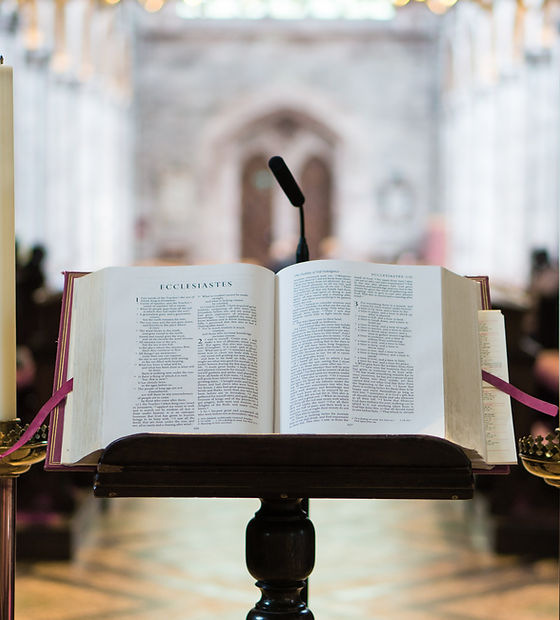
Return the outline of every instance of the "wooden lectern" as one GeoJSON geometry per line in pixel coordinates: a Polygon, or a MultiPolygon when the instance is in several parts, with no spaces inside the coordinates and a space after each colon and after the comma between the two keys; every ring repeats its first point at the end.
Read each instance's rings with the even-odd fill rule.
{"type": "Polygon", "coordinates": [[[94,481],[94,494],[98,497],[260,497],[261,507],[248,525],[246,535],[246,559],[248,569],[261,592],[261,598],[247,616],[247,620],[313,620],[313,615],[302,598],[301,591],[314,566],[315,538],[313,525],[301,505],[302,498],[467,499],[472,498],[475,489],[470,461],[459,447],[445,440],[427,436],[348,435],[204,435],[140,434],[119,439],[107,447],[100,458],[94,481]]]}

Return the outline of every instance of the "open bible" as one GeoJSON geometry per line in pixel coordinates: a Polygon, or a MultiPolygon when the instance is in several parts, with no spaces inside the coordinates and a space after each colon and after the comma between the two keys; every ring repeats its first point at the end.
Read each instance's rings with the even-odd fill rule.
{"type": "Polygon", "coordinates": [[[100,451],[119,437],[139,433],[263,434],[422,434],[445,438],[461,446],[477,468],[517,462],[509,398],[481,380],[481,367],[508,380],[503,317],[499,311],[488,311],[488,280],[463,278],[441,267],[387,265],[333,260],[299,263],[275,273],[262,267],[245,264],[163,267],[112,267],[90,274],[66,273],[54,389],[73,376],[73,390],[52,415],[46,468],[95,466],[100,451]]]}

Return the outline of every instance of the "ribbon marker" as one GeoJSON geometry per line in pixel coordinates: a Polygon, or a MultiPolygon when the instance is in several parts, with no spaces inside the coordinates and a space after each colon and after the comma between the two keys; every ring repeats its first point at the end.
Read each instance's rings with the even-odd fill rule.
{"type": "MultiPolygon", "coordinates": [[[[22,436],[7,450],[0,455],[0,459],[5,457],[14,452],[31,440],[45,420],[54,408],[60,404],[73,389],[73,378],[66,381],[50,398],[41,408],[22,436]]],[[[482,379],[494,387],[505,393],[515,400],[539,412],[555,417],[558,413],[558,406],[552,404],[529,395],[516,387],[494,375],[482,369],[482,379]]]]}
{"type": "Polygon", "coordinates": [[[558,413],[558,406],[552,404],[529,395],[509,383],[490,373],[482,369],[482,379],[519,402],[535,410],[550,416],[556,416],[558,413]]]}
{"type": "Polygon", "coordinates": [[[15,451],[31,440],[42,424],[54,408],[60,404],[73,389],[73,377],[64,383],[50,398],[41,408],[26,430],[16,442],[7,450],[0,455],[0,459],[7,456],[15,451]]]}

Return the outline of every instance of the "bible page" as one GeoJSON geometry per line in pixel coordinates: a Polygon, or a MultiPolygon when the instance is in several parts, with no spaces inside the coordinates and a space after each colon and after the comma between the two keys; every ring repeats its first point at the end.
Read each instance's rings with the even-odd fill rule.
{"type": "Polygon", "coordinates": [[[475,453],[485,461],[487,456],[485,443],[482,407],[480,355],[478,336],[478,311],[482,305],[480,283],[443,269],[442,274],[442,285],[444,368],[444,385],[446,417],[446,438],[475,453]]]}
{"type": "Polygon", "coordinates": [[[64,410],[61,456],[61,463],[73,463],[103,447],[101,438],[102,416],[102,392],[105,301],[104,295],[105,281],[104,272],[97,272],[74,280],[73,286],[68,358],[68,378],[74,378],[73,391],[68,394],[64,410]]]}
{"type": "MultiPolygon", "coordinates": [[[[486,463],[491,464],[518,464],[510,397],[493,386],[483,381],[482,397],[487,447],[487,456],[486,463]]],[[[504,381],[509,382],[504,317],[500,310],[482,310],[478,312],[481,366],[484,370],[497,376],[504,381]]]]}
{"type": "Polygon", "coordinates": [[[112,268],[107,270],[108,319],[106,332],[104,414],[103,441],[107,443],[121,436],[142,432],[205,433],[272,433],[273,395],[274,273],[261,267],[245,264],[175,267],[146,267],[112,268]]]}
{"type": "Polygon", "coordinates": [[[444,429],[441,311],[441,272],[440,267],[384,265],[346,261],[311,261],[286,268],[278,273],[278,301],[277,340],[279,388],[277,392],[281,433],[430,434],[443,437],[444,429]]]}

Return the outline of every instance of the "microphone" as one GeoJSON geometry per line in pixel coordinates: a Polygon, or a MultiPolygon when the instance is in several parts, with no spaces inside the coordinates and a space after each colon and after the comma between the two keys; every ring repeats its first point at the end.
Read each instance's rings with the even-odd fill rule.
{"type": "Polygon", "coordinates": [[[293,206],[299,209],[300,221],[300,236],[296,252],[296,263],[305,262],[309,260],[309,252],[305,236],[303,207],[305,198],[289,169],[283,159],[279,156],[273,156],[268,163],[269,167],[280,186],[293,206]]]}

